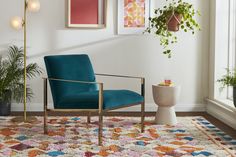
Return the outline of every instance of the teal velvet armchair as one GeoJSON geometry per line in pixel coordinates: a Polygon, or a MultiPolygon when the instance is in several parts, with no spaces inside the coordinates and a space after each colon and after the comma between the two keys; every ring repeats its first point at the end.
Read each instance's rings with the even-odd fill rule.
{"type": "Polygon", "coordinates": [[[48,56],[44,57],[48,78],[44,78],[44,133],[47,134],[47,117],[48,111],[71,112],[84,112],[88,113],[88,122],[90,122],[90,112],[97,112],[99,116],[98,143],[102,146],[102,138],[103,116],[108,111],[133,105],[137,105],[141,104],[141,110],[140,114],[141,118],[141,132],[145,131],[144,130],[144,119],[145,97],[144,99],[145,91],[145,79],[141,77],[123,76],[118,75],[100,74],[95,74],[91,63],[88,55],[83,54],[81,55],[66,55],[48,56]],[[96,75],[111,77],[119,77],[136,79],[140,79],[141,83],[141,94],[128,90],[103,90],[103,82],[96,82],[96,75]],[[47,86],[49,80],[49,82],[53,99],[54,109],[48,109],[47,90],[47,86]]]}

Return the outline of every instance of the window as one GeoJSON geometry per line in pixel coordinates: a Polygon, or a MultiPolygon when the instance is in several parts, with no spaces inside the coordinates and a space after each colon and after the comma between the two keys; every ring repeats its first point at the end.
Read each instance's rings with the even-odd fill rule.
{"type": "MultiPolygon", "coordinates": [[[[236,61],[235,63],[236,57],[235,53],[236,49],[236,18],[236,2],[234,1],[229,1],[229,46],[228,44],[229,48],[228,63],[228,68],[230,69],[234,69],[236,66],[235,67],[236,61]]],[[[232,100],[233,100],[233,89],[232,87],[228,87],[227,94],[227,99],[232,100]]]]}
{"type": "Polygon", "coordinates": [[[219,79],[226,73],[225,69],[228,68],[232,70],[236,67],[236,57],[235,53],[236,49],[236,1],[228,0],[217,1],[216,5],[215,16],[215,42],[214,49],[215,53],[214,64],[215,62],[214,71],[214,99],[215,99],[231,106],[233,106],[232,99],[233,101],[233,91],[232,87],[229,87],[220,92],[220,87],[221,85],[216,81],[219,79]]]}

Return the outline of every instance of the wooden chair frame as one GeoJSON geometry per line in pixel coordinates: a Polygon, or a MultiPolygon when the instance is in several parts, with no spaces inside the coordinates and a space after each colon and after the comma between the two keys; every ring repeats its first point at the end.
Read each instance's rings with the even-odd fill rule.
{"type": "MultiPolygon", "coordinates": [[[[44,90],[43,88],[44,94],[44,134],[47,134],[47,120],[48,112],[87,112],[88,114],[87,118],[87,122],[90,123],[90,116],[91,112],[98,112],[99,116],[99,122],[98,139],[98,143],[101,147],[102,143],[102,136],[103,120],[103,116],[105,112],[108,112],[115,109],[124,108],[124,106],[118,108],[114,108],[107,110],[103,110],[103,83],[97,82],[90,82],[74,80],[69,80],[53,78],[43,78],[44,82],[44,90]],[[58,81],[67,82],[77,83],[90,84],[98,84],[99,86],[99,108],[97,109],[48,109],[48,84],[48,80],[58,81]]],[[[131,107],[129,106],[141,104],[141,132],[144,132],[144,119],[145,113],[144,115],[145,109],[145,78],[141,77],[127,76],[118,75],[102,74],[96,74],[94,75],[113,77],[118,77],[125,78],[140,79],[141,81],[141,94],[144,98],[144,101],[137,104],[130,104],[125,107],[131,107]]]]}

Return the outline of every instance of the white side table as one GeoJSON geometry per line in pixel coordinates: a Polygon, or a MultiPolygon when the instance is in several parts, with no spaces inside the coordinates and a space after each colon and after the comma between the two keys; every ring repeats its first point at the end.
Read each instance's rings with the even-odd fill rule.
{"type": "Polygon", "coordinates": [[[180,86],[164,86],[154,85],[152,86],[153,92],[153,98],[155,102],[158,105],[158,109],[156,115],[155,122],[158,124],[164,124],[175,125],[177,122],[174,106],[175,106],[178,100],[180,92],[180,86]]]}

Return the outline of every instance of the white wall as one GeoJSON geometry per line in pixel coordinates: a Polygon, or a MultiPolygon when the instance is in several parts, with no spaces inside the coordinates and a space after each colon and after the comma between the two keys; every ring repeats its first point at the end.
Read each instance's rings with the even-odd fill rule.
{"type": "MultiPolygon", "coordinates": [[[[40,0],[41,4],[41,9],[39,13],[28,13],[28,20],[28,62],[36,62],[44,69],[43,56],[48,55],[64,54],[69,53],[85,53],[89,54],[93,63],[95,71],[99,73],[106,73],[130,75],[146,76],[146,99],[149,110],[154,110],[156,105],[153,105],[151,86],[162,81],[164,77],[169,76],[173,79],[175,83],[182,85],[182,90],[180,100],[177,109],[182,111],[193,110],[200,110],[204,109],[203,102],[204,98],[207,97],[208,89],[208,62],[209,40],[209,0],[186,0],[193,3],[195,7],[199,9],[202,15],[198,20],[202,28],[202,32],[197,32],[195,36],[178,32],[179,40],[178,45],[173,46],[173,50],[174,54],[172,59],[168,59],[166,56],[162,55],[162,48],[159,44],[159,39],[150,35],[134,35],[122,36],[116,35],[116,30],[117,26],[116,19],[116,0],[108,0],[107,26],[106,29],[69,29],[65,27],[65,0],[40,0]]],[[[23,45],[23,36],[22,32],[17,32],[9,27],[9,21],[13,15],[23,15],[23,1],[15,0],[0,0],[0,53],[3,53],[7,46],[12,44],[23,45]]],[[[35,97],[28,106],[29,110],[42,110],[42,80],[39,78],[31,81],[31,86],[35,93],[35,97]]],[[[139,91],[139,86],[138,81],[134,82],[129,80],[109,79],[105,79],[105,87],[110,88],[127,88],[139,91]]],[[[152,0],[152,5],[151,10],[164,4],[166,0],[152,0]]],[[[22,105],[15,105],[12,110],[22,110],[22,105]]]]}

